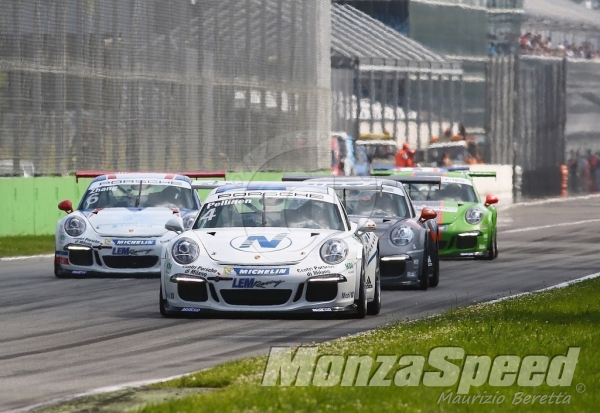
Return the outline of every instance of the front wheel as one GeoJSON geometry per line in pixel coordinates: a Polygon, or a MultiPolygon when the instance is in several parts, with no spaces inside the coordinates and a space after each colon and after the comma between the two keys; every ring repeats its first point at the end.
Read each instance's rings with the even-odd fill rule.
{"type": "Polygon", "coordinates": [[[428,260],[431,260],[432,273],[429,278],[429,286],[432,287],[437,287],[439,283],[439,254],[436,254],[435,257],[430,256],[428,260]]]}
{"type": "Polygon", "coordinates": [[[56,278],[64,278],[66,277],[62,272],[61,274],[60,268],[60,264],[59,264],[55,262],[54,265],[54,274],[56,278]]]}
{"type": "Polygon", "coordinates": [[[430,256],[427,251],[427,249],[425,249],[421,266],[421,273],[419,279],[419,283],[418,288],[422,290],[427,290],[429,287],[429,266],[430,256]]]}
{"type": "Polygon", "coordinates": [[[355,300],[356,312],[353,318],[361,319],[365,318],[367,314],[367,305],[368,307],[367,299],[367,295],[365,279],[365,272],[363,268],[360,278],[359,285],[359,293],[357,299],[355,300]]]}
{"type": "Polygon", "coordinates": [[[379,259],[379,255],[376,258],[377,261],[375,275],[375,283],[374,285],[375,289],[373,301],[367,304],[367,315],[376,315],[380,313],[381,307],[381,285],[380,280],[379,259]]]}
{"type": "Polygon", "coordinates": [[[493,260],[498,257],[498,252],[497,237],[495,234],[494,236],[490,241],[489,247],[488,248],[486,260],[493,260]]]}
{"type": "Polygon", "coordinates": [[[166,299],[163,298],[162,293],[162,286],[161,284],[159,291],[159,310],[162,317],[170,317],[170,316],[166,311],[165,304],[166,306],[166,299]]]}

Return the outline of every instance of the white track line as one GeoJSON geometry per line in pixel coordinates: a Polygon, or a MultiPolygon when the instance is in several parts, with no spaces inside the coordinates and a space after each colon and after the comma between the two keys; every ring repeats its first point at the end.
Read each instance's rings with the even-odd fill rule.
{"type": "Polygon", "coordinates": [[[45,254],[41,255],[25,256],[20,256],[10,257],[0,258],[0,261],[16,261],[29,259],[38,258],[49,258],[54,257],[54,254],[45,254]]]}
{"type": "MultiPolygon", "coordinates": [[[[67,402],[82,398],[109,392],[113,392],[131,388],[137,388],[176,379],[197,373],[199,371],[195,372],[178,375],[160,379],[149,380],[126,383],[126,384],[104,387],[71,396],[64,397],[18,409],[6,412],[7,413],[20,413],[51,406],[58,404],[67,402]]],[[[472,305],[477,305],[482,304],[487,305],[536,293],[563,288],[588,280],[600,277],[600,273],[595,273],[580,278],[558,284],[529,292],[520,293],[503,297],[489,301],[478,303],[472,305]]],[[[351,337],[369,333],[369,331],[358,333],[346,337],[351,337]]],[[[417,319],[411,321],[419,321],[417,319]]],[[[209,368],[200,371],[208,370],[209,368]]]]}
{"type": "Polygon", "coordinates": [[[590,220],[586,220],[570,222],[560,223],[534,227],[528,227],[509,230],[502,230],[497,232],[504,234],[517,233],[537,230],[550,228],[566,226],[570,226],[584,224],[598,222],[600,222],[600,219],[592,219],[590,220]]]}
{"type": "Polygon", "coordinates": [[[551,286],[538,290],[511,295],[490,301],[482,303],[483,304],[492,304],[509,299],[513,299],[534,293],[537,293],[551,290],[564,288],[587,280],[594,279],[600,277],[600,273],[595,273],[583,277],[551,286]]]}
{"type": "Polygon", "coordinates": [[[71,396],[67,396],[58,398],[48,401],[13,410],[6,411],[3,413],[19,413],[31,411],[73,401],[77,399],[83,398],[105,393],[120,391],[126,389],[143,387],[154,384],[168,381],[191,375],[198,372],[193,372],[160,379],[149,380],[132,382],[120,385],[110,386],[98,388],[90,391],[81,393],[71,396]]]}
{"type": "Polygon", "coordinates": [[[506,204],[499,205],[499,210],[504,210],[516,207],[525,206],[534,206],[545,205],[551,203],[562,203],[572,201],[577,201],[593,199],[600,198],[600,194],[588,194],[590,195],[585,195],[569,197],[560,197],[548,198],[534,201],[530,201],[514,203],[506,205],[506,204]]]}

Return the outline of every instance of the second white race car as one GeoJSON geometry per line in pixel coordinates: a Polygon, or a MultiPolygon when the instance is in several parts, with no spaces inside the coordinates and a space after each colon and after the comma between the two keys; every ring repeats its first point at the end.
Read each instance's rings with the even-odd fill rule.
{"type": "Polygon", "coordinates": [[[375,234],[376,225],[367,218],[357,224],[351,223],[333,189],[295,184],[291,185],[270,182],[246,184],[232,184],[219,187],[208,196],[191,230],[186,230],[180,217],[171,218],[166,228],[181,233],[167,243],[163,252],[161,268],[160,311],[163,316],[182,314],[201,314],[215,312],[275,312],[350,313],[360,317],[379,313],[381,304],[377,241],[375,234]]]}
{"type": "Polygon", "coordinates": [[[105,275],[158,275],[160,271],[160,255],[164,244],[177,234],[165,230],[165,223],[173,216],[181,217],[185,225],[191,226],[201,206],[197,193],[192,188],[190,177],[225,177],[224,172],[166,173],[120,173],[116,174],[90,171],[77,172],[77,177],[95,177],[84,194],[77,208],[73,208],[71,201],[62,201],[58,208],[68,213],[57,224],[55,239],[56,244],[54,269],[55,277],[105,275]]]}

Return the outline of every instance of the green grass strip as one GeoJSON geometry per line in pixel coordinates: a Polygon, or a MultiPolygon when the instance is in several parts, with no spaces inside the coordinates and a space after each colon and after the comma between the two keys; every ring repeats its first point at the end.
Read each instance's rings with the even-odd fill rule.
{"type": "Polygon", "coordinates": [[[55,248],[54,241],[54,235],[41,235],[37,236],[33,235],[29,235],[25,236],[16,236],[0,237],[0,257],[26,256],[30,255],[47,254],[53,253],[55,248]]]}
{"type": "MultiPolygon", "coordinates": [[[[401,366],[396,365],[385,378],[393,380],[390,386],[342,387],[319,387],[312,385],[305,387],[263,387],[261,382],[265,368],[266,356],[233,361],[180,379],[158,384],[153,387],[210,387],[219,389],[213,392],[148,406],[139,411],[146,412],[392,412],[595,412],[600,404],[600,355],[597,348],[600,341],[600,279],[594,279],[565,288],[543,292],[489,305],[479,305],[451,310],[445,314],[413,322],[396,323],[375,331],[318,345],[320,355],[421,355],[427,357],[432,349],[442,346],[456,346],[464,349],[466,355],[487,355],[493,360],[498,355],[516,355],[522,358],[529,355],[544,355],[550,357],[567,354],[569,347],[581,347],[572,385],[565,387],[550,387],[544,382],[541,386],[526,387],[515,384],[508,387],[492,387],[486,382],[482,386],[469,388],[468,396],[490,396],[497,402],[500,395],[505,396],[502,404],[482,404],[481,397],[474,402],[449,402],[444,398],[450,393],[456,395],[458,384],[448,387],[428,387],[420,383],[413,387],[399,387],[394,384],[394,374],[401,366]],[[525,396],[538,396],[534,403],[525,404],[525,396]]],[[[374,363],[371,373],[371,380],[380,364],[374,363]]],[[[425,362],[425,371],[436,371],[425,362]]],[[[453,361],[456,365],[463,366],[463,361],[453,361]]]]}

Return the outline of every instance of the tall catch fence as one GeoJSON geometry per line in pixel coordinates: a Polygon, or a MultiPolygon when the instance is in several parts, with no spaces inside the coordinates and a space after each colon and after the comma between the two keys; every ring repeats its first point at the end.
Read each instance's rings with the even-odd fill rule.
{"type": "Polygon", "coordinates": [[[595,153],[600,152],[600,61],[578,60],[569,60],[567,64],[567,121],[566,128],[567,152],[578,152],[583,156],[589,150],[595,153]]]}
{"type": "Polygon", "coordinates": [[[8,170],[18,174],[28,167],[36,174],[63,174],[81,168],[124,170],[230,169],[313,170],[328,166],[330,118],[330,3],[324,0],[132,0],[83,1],[76,0],[0,0],[0,172],[8,170]]]}
{"type": "Polygon", "coordinates": [[[567,63],[565,59],[504,56],[489,59],[486,66],[486,105],[488,109],[486,115],[486,131],[489,143],[488,156],[492,163],[518,165],[522,171],[522,188],[514,188],[526,197],[557,195],[561,193],[561,172],[560,167],[565,161],[565,127],[567,120],[566,88],[567,80],[567,63]]]}

